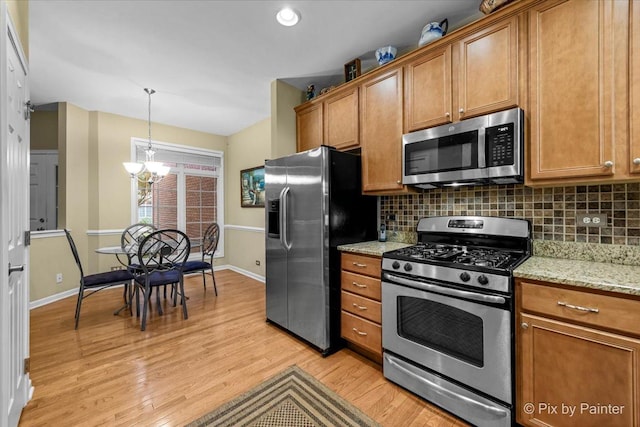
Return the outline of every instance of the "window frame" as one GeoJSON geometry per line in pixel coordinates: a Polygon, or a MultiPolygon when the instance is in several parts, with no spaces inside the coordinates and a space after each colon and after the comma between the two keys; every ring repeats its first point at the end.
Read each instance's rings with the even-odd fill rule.
{"type": "MultiPolygon", "coordinates": [[[[225,189],[224,184],[224,151],[206,149],[172,143],[157,141],[152,139],[151,142],[154,148],[164,151],[171,151],[183,153],[200,155],[220,158],[220,164],[218,168],[217,177],[217,222],[220,228],[220,233],[218,246],[213,258],[224,258],[224,239],[225,235],[224,218],[224,204],[225,200],[224,193],[225,189]]],[[[177,185],[178,211],[177,215],[178,224],[182,224],[186,228],[185,184],[185,173],[183,168],[179,168],[177,175],[177,185]]],[[[130,201],[131,211],[131,223],[138,223],[138,218],[137,194],[138,190],[137,179],[131,179],[130,201]]],[[[150,140],[132,137],[130,157],[132,162],[138,161],[136,157],[138,148],[148,146],[150,140]]],[[[196,175],[209,176],[205,173],[199,173],[195,170],[190,170],[190,174],[196,175]]],[[[201,253],[189,255],[190,257],[199,258],[201,253]]]]}

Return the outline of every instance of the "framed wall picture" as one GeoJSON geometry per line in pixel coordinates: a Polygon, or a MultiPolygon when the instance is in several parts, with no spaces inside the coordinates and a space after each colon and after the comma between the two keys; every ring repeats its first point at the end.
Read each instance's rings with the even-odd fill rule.
{"type": "Polygon", "coordinates": [[[259,166],[249,169],[241,170],[240,174],[241,192],[241,207],[265,207],[265,197],[264,166],[259,166]]]}
{"type": "Polygon", "coordinates": [[[361,65],[360,60],[357,58],[352,61],[344,65],[345,78],[345,82],[348,82],[352,80],[361,75],[361,65]]]}

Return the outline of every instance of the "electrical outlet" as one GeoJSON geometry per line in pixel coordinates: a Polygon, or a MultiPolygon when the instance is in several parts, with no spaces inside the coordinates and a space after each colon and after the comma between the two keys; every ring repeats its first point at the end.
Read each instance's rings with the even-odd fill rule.
{"type": "Polygon", "coordinates": [[[62,283],[63,279],[63,277],[62,273],[57,273],[56,276],[56,283],[58,284],[62,283]]]}
{"type": "Polygon", "coordinates": [[[577,214],[576,217],[576,226],[578,227],[582,226],[587,227],[607,227],[607,214],[577,214]]]}
{"type": "Polygon", "coordinates": [[[256,260],[255,263],[257,266],[261,266],[259,265],[261,264],[259,260],[256,260]]]}

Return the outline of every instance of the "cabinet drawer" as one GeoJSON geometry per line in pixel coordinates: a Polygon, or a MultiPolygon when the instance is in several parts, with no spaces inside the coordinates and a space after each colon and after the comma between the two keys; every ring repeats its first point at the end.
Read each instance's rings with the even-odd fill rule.
{"type": "Polygon", "coordinates": [[[341,336],[345,339],[374,353],[381,356],[382,355],[381,338],[381,327],[382,326],[343,311],[341,313],[341,336]]]}
{"type": "Polygon", "coordinates": [[[381,300],[381,281],[380,279],[353,273],[343,270],[341,273],[341,288],[346,291],[366,297],[379,301],[381,300]]]}
{"type": "Polygon", "coordinates": [[[361,274],[372,276],[380,279],[381,271],[381,258],[377,257],[348,253],[342,253],[341,260],[341,269],[351,271],[361,274]]]}
{"type": "Polygon", "coordinates": [[[342,291],[341,296],[341,306],[343,310],[379,324],[381,323],[381,303],[374,300],[353,294],[348,292],[342,291]]]}
{"type": "Polygon", "coordinates": [[[521,302],[523,311],[551,315],[560,318],[637,335],[640,335],[640,301],[611,296],[534,284],[521,281],[521,302]],[[597,308],[597,312],[587,310],[597,308]]]}

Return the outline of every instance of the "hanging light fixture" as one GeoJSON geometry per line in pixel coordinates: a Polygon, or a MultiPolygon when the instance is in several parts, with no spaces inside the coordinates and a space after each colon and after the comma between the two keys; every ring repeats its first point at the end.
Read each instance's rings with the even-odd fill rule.
{"type": "Polygon", "coordinates": [[[130,175],[132,179],[139,178],[147,172],[149,173],[148,183],[152,184],[159,181],[170,172],[170,166],[165,166],[162,162],[158,162],[154,160],[155,150],[153,149],[151,135],[151,95],[155,93],[155,89],[144,88],[144,90],[148,95],[148,145],[145,151],[145,163],[135,162],[124,162],[123,165],[130,175]]]}

